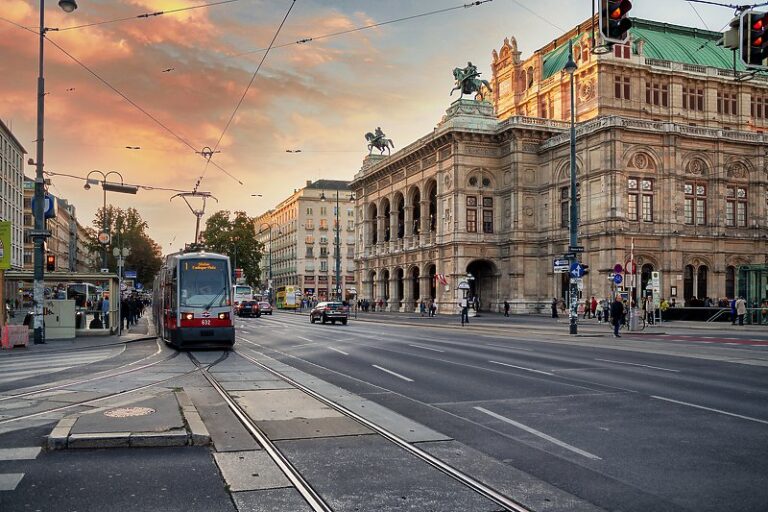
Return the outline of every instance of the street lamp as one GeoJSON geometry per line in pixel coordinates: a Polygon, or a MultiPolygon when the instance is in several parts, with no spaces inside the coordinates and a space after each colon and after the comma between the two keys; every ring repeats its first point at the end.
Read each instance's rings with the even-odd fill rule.
{"type": "Polygon", "coordinates": [[[122,175],[116,171],[109,171],[106,174],[98,170],[92,170],[86,177],[85,189],[90,191],[91,185],[101,184],[103,191],[103,218],[102,227],[103,231],[99,233],[98,240],[104,246],[102,264],[102,269],[108,269],[107,258],[107,246],[110,242],[110,238],[109,227],[107,222],[106,199],[106,192],[111,191],[120,193],[137,194],[138,187],[124,184],[122,175]],[[121,183],[113,182],[108,182],[107,179],[112,174],[119,176],[121,183]],[[90,177],[94,174],[101,175],[101,181],[90,177]]]}
{"type": "MultiPolygon", "coordinates": [[[[335,272],[336,284],[335,291],[338,301],[342,301],[341,292],[342,294],[341,277],[341,263],[340,240],[340,236],[339,203],[339,188],[336,189],[335,226],[335,272]]],[[[323,191],[321,193],[320,200],[324,202],[326,201],[326,197],[323,191]]],[[[354,199],[353,194],[350,194],[350,200],[354,199]]]]}
{"type": "MultiPolygon", "coordinates": [[[[569,227],[570,231],[569,246],[569,259],[572,265],[577,262],[575,250],[577,246],[578,209],[576,183],[576,156],[575,133],[575,90],[574,77],[577,67],[573,59],[572,41],[569,41],[569,47],[568,60],[563,68],[570,76],[570,196],[570,204],[569,227]]],[[[577,307],[578,299],[578,285],[575,277],[571,274],[569,287],[570,293],[569,334],[577,335],[578,313],[577,307]]]]}
{"type": "MultiPolygon", "coordinates": [[[[39,74],[37,84],[37,120],[35,189],[34,193],[35,201],[33,210],[34,218],[34,230],[31,234],[34,241],[34,277],[33,292],[34,314],[34,344],[44,343],[43,320],[44,283],[44,258],[43,243],[49,234],[46,229],[44,215],[44,204],[45,199],[44,188],[44,100],[45,96],[44,73],[44,41],[47,30],[44,18],[44,0],[40,0],[39,19],[39,74]]],[[[72,12],[77,6],[75,0],[60,0],[59,5],[66,12],[72,12]]]]}
{"type": "MultiPolygon", "coordinates": [[[[268,277],[267,286],[269,297],[269,301],[271,304],[271,288],[273,276],[272,275],[272,233],[274,226],[273,224],[266,222],[262,222],[259,227],[259,234],[263,233],[262,227],[266,226],[269,231],[268,268],[268,277]]],[[[278,236],[281,232],[278,228],[278,236]]]]}

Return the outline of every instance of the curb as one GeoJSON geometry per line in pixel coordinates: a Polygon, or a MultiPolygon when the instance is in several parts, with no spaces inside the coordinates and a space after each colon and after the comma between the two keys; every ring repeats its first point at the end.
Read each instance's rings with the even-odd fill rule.
{"type": "Polygon", "coordinates": [[[72,434],[71,431],[81,414],[76,414],[64,417],[57,424],[47,438],[45,448],[50,451],[69,449],[77,449],[143,447],[207,446],[211,444],[211,437],[197,410],[185,392],[181,391],[173,391],[177,399],[186,428],[169,430],[165,432],[112,432],[77,434],[72,434]]]}

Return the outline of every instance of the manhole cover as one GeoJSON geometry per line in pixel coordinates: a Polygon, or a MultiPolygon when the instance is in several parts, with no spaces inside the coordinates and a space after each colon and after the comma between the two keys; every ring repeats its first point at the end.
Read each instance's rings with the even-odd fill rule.
{"type": "Polygon", "coordinates": [[[120,418],[142,416],[153,414],[155,411],[154,409],[146,407],[129,407],[125,408],[120,408],[107,411],[104,414],[109,417],[116,418],[120,418]]]}

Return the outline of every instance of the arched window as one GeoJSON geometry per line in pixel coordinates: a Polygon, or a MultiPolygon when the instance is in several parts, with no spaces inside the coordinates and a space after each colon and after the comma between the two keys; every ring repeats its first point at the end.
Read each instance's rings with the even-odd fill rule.
{"type": "Polygon", "coordinates": [[[641,293],[645,296],[645,291],[647,287],[651,281],[651,275],[654,269],[653,264],[647,263],[642,266],[641,271],[641,293]]]}
{"type": "Polygon", "coordinates": [[[708,266],[703,265],[698,268],[697,273],[697,284],[696,295],[699,301],[703,301],[708,295],[707,286],[708,270],[708,266]]]}
{"type": "Polygon", "coordinates": [[[683,297],[686,304],[694,295],[694,285],[693,287],[694,279],[694,270],[692,265],[686,265],[684,272],[683,297]]]}

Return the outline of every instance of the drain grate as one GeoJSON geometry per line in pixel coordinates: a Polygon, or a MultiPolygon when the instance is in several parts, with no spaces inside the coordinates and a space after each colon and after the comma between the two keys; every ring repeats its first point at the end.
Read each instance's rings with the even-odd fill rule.
{"type": "Polygon", "coordinates": [[[114,409],[104,412],[104,416],[115,418],[120,418],[141,416],[145,416],[150,415],[156,412],[155,409],[150,408],[146,407],[128,407],[124,408],[120,408],[114,409]]]}

